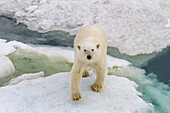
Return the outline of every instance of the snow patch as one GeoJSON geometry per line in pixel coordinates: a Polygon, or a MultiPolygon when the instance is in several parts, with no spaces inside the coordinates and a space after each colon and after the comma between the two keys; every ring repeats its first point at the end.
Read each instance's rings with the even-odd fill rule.
{"type": "Polygon", "coordinates": [[[93,92],[89,87],[95,82],[95,76],[88,77],[86,78],[82,78],[81,86],[80,90],[83,97],[80,101],[76,102],[72,102],[70,98],[70,88],[69,84],[70,78],[70,73],[68,72],[66,73],[61,73],[52,75],[48,77],[35,79],[36,80],[23,81],[22,83],[12,86],[0,87],[0,105],[1,113],[11,113],[9,112],[18,113],[22,112],[27,113],[50,113],[56,113],[56,111],[60,113],[68,113],[66,112],[73,113],[104,113],[102,112],[109,113],[133,113],[137,112],[142,113],[153,112],[153,108],[152,104],[144,102],[138,95],[140,93],[136,90],[137,84],[132,81],[128,80],[127,78],[119,77],[113,75],[107,76],[107,79],[104,91],[100,93],[93,92]]]}

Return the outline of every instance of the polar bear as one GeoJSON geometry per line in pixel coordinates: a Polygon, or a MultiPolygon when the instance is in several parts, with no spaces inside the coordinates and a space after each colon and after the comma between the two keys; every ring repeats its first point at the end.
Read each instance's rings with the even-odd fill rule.
{"type": "Polygon", "coordinates": [[[84,76],[84,77],[89,76],[89,74],[87,68],[90,67],[96,70],[97,75],[95,83],[91,86],[91,89],[96,92],[101,92],[104,88],[105,81],[107,73],[107,66],[106,62],[107,50],[107,39],[104,31],[100,28],[94,25],[89,25],[80,29],[77,34],[74,41],[74,49],[75,53],[74,60],[74,64],[71,71],[71,79],[70,83],[71,91],[71,99],[74,101],[80,100],[81,99],[80,86],[81,77],[84,76]]]}

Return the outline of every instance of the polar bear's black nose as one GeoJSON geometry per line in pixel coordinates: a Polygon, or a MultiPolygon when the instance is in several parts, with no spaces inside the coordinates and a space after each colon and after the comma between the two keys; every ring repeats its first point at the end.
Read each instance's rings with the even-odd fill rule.
{"type": "Polygon", "coordinates": [[[89,61],[91,59],[91,55],[88,55],[87,58],[89,61]]]}

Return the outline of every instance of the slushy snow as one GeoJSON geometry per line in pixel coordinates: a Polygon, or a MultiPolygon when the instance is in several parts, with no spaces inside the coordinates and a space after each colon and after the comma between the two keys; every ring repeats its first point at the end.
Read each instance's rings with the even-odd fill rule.
{"type": "Polygon", "coordinates": [[[10,16],[11,17],[16,18],[18,23],[23,23],[27,25],[29,29],[41,32],[46,32],[56,30],[60,30],[68,32],[73,35],[75,35],[79,29],[83,26],[91,24],[97,25],[102,28],[106,32],[108,39],[109,46],[118,48],[121,53],[124,53],[129,55],[133,55],[149,53],[158,52],[170,45],[170,30],[169,25],[167,21],[170,15],[170,0],[125,0],[89,0],[85,0],[81,1],[77,0],[64,0],[60,1],[54,0],[19,0],[0,0],[0,15],[10,16]]]}
{"type": "Polygon", "coordinates": [[[112,75],[107,76],[107,80],[104,91],[100,93],[93,92],[89,87],[94,83],[95,79],[94,75],[86,78],[82,78],[81,87],[80,89],[83,97],[80,101],[76,102],[72,102],[70,98],[69,82],[70,80],[70,72],[62,73],[52,75],[48,77],[35,79],[35,80],[24,81],[16,85],[3,87],[0,88],[0,107],[1,113],[44,113],[82,113],[136,113],[136,112],[140,113],[144,113],[153,112],[153,105],[144,101],[139,97],[140,93],[136,90],[137,84],[132,81],[128,80],[127,78],[119,77],[112,75]]]}

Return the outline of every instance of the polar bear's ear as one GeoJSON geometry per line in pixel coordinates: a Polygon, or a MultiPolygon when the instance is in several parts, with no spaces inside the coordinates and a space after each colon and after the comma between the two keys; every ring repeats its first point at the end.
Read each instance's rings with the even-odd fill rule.
{"type": "Polygon", "coordinates": [[[98,50],[100,46],[100,45],[101,44],[97,44],[96,46],[98,50]]]}
{"type": "Polygon", "coordinates": [[[80,51],[81,46],[80,48],[80,45],[77,45],[77,47],[80,51]]]}

